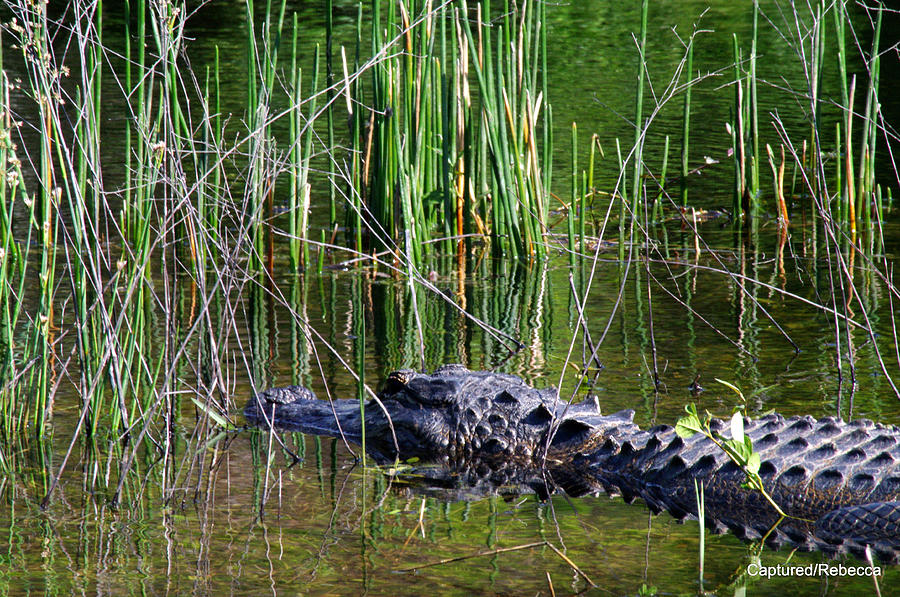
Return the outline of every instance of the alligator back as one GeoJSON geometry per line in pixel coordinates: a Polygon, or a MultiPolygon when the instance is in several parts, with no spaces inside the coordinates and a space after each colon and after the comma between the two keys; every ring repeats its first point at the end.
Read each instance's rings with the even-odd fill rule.
{"type": "MultiPolygon", "coordinates": [[[[595,454],[577,457],[606,490],[620,493],[628,500],[641,496],[654,511],[666,510],[679,518],[697,515],[695,481],[703,488],[707,518],[715,530],[729,529],[744,539],[766,538],[774,546],[789,544],[829,551],[861,553],[867,543],[889,560],[894,558],[900,535],[900,429],[863,420],[847,423],[832,417],[817,419],[807,416],[786,419],[776,413],[757,419],[744,419],[745,431],[762,460],[759,473],[770,496],[791,517],[776,525],[779,515],[760,492],[742,488],[746,474],[717,446],[701,434],[681,439],[670,426],[661,426],[623,438],[610,437],[595,454]]],[[[712,421],[713,430],[729,438],[729,424],[720,420],[712,421]]]]}

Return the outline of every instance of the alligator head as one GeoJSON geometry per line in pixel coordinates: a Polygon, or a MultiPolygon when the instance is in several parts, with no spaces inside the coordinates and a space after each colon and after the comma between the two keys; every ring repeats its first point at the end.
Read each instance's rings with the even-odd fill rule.
{"type": "Polygon", "coordinates": [[[633,410],[601,417],[596,400],[590,399],[572,405],[560,400],[555,388],[534,389],[516,376],[485,371],[471,371],[460,365],[445,365],[428,375],[405,369],[389,375],[377,399],[368,400],[362,410],[358,400],[318,400],[310,390],[297,386],[267,389],[251,399],[243,413],[249,422],[266,427],[271,423],[278,429],[345,438],[352,443],[361,444],[364,430],[366,451],[380,461],[417,458],[430,462],[514,461],[522,465],[553,459],[556,454],[568,454],[589,449],[616,432],[638,430],[632,422],[633,410]]]}

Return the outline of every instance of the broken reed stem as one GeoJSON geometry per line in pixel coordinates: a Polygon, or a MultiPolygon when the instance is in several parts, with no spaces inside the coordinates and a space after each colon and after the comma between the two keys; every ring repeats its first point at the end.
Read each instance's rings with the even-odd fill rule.
{"type": "Polygon", "coordinates": [[[782,217],[785,227],[789,226],[790,223],[788,213],[784,191],[785,154],[785,150],[784,145],[781,145],[781,160],[778,170],[776,186],[776,190],[782,217]]]}

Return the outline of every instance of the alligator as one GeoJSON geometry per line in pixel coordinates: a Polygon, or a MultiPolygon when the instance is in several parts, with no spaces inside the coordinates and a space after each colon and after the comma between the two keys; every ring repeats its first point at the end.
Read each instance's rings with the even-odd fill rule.
{"type": "MultiPolygon", "coordinates": [[[[429,374],[406,370],[391,372],[378,396],[365,403],[364,415],[358,400],[318,400],[308,388],[292,386],[267,389],[250,399],[244,411],[247,422],[268,428],[339,437],[359,445],[365,439],[365,451],[379,462],[394,462],[398,459],[432,462],[457,474],[443,475],[468,483],[488,477],[495,486],[526,485],[545,497],[558,488],[575,497],[603,492],[631,501],[640,497],[654,512],[667,511],[679,520],[697,517],[696,482],[702,484],[706,524],[715,532],[730,530],[745,540],[760,539],[775,549],[783,546],[863,557],[867,545],[884,561],[900,562],[900,428],[863,419],[846,422],[834,417],[768,415],[744,421],[744,430],[761,460],[759,474],[767,492],[789,517],[782,519],[760,490],[745,489],[746,473],[702,433],[684,439],[669,425],[642,430],[633,420],[633,409],[602,416],[596,397],[572,404],[560,399],[555,388],[535,389],[515,375],[469,370],[460,365],[446,365],[429,374]]],[[[730,423],[713,418],[712,432],[730,438],[730,423]]]]}

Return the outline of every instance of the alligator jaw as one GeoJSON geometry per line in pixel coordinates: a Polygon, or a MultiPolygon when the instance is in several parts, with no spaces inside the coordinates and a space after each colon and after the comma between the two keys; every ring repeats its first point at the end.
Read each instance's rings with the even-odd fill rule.
{"type": "Polygon", "coordinates": [[[348,441],[359,444],[362,436],[362,430],[359,400],[345,399],[329,401],[316,399],[312,392],[298,386],[284,388],[275,388],[259,393],[247,403],[244,414],[249,423],[267,428],[273,423],[276,429],[284,431],[296,431],[311,434],[335,437],[343,437],[348,441]]]}

